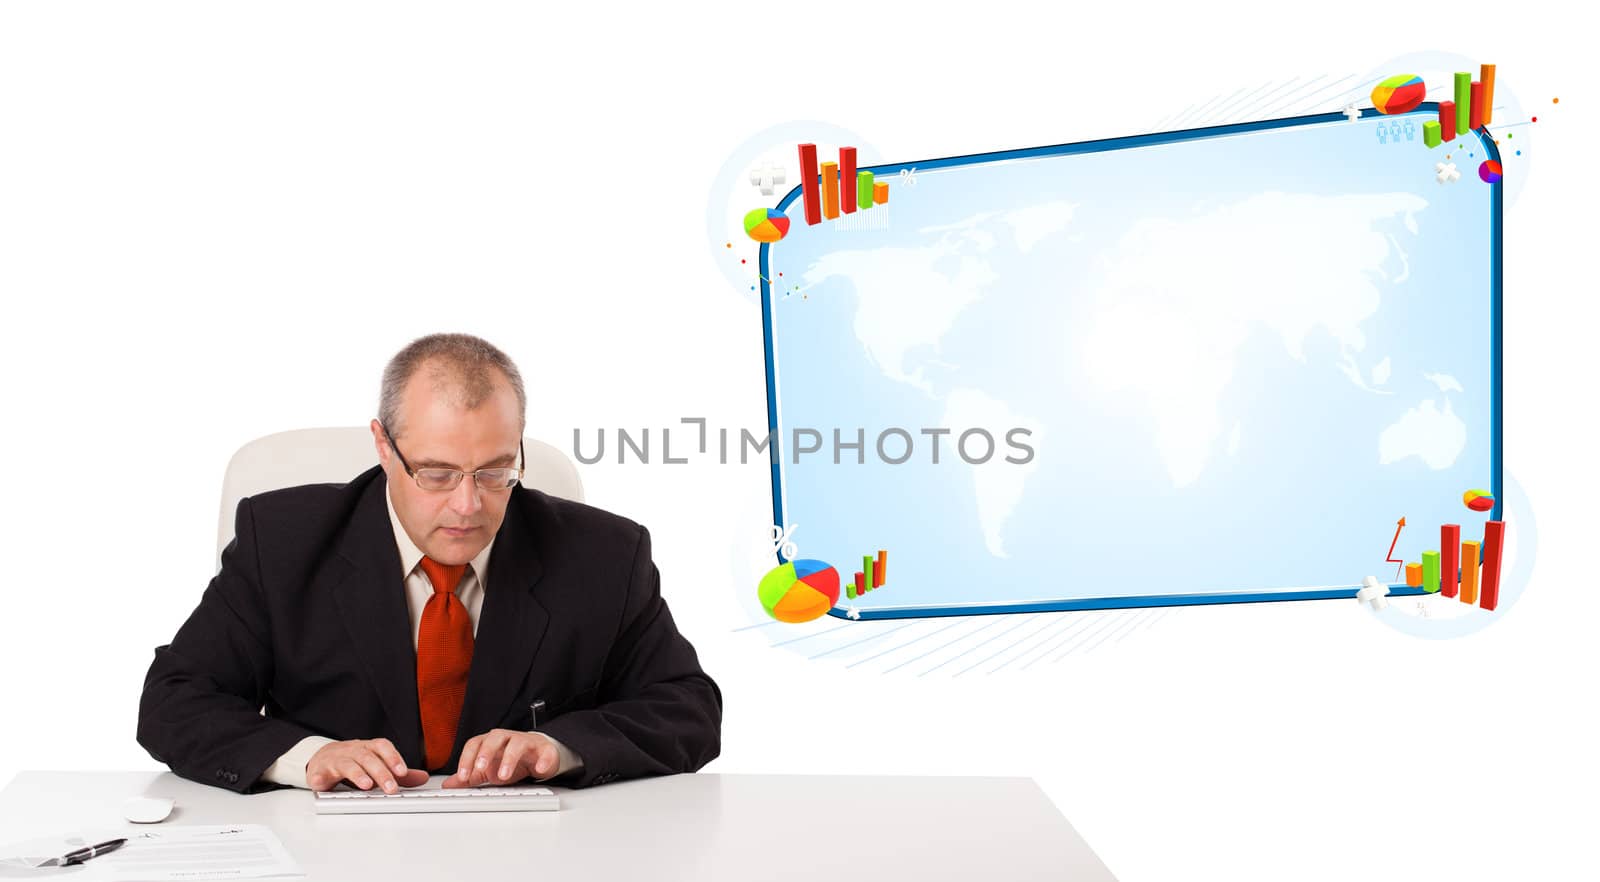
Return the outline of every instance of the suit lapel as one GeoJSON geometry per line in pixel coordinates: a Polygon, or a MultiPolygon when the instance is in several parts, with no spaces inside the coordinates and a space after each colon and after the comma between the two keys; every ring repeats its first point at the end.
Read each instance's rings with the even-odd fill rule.
{"type": "Polygon", "coordinates": [[[454,750],[457,757],[464,741],[497,726],[518,696],[548,624],[549,616],[532,591],[544,572],[532,544],[535,537],[530,510],[537,504],[535,494],[516,489],[490,555],[482,608],[480,612],[468,684],[454,750]]]}
{"type": "Polygon", "coordinates": [[[405,599],[401,563],[385,501],[386,483],[381,472],[359,499],[338,552],[351,567],[336,590],[336,601],[355,650],[396,736],[393,742],[410,766],[420,764],[423,751],[410,620],[405,599]]]}

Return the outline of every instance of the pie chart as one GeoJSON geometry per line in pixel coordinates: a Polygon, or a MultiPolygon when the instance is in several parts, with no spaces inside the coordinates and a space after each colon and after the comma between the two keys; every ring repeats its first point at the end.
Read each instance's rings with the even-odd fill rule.
{"type": "Polygon", "coordinates": [[[827,613],[837,602],[840,590],[840,574],[829,564],[820,560],[798,559],[781,565],[769,571],[761,580],[758,587],[758,593],[762,606],[769,615],[778,621],[796,623],[811,621],[827,613]]]}
{"type": "Polygon", "coordinates": [[[1408,112],[1416,108],[1426,96],[1426,86],[1421,78],[1410,74],[1402,74],[1387,78],[1381,82],[1372,90],[1371,97],[1376,109],[1382,114],[1400,114],[1408,112]]]}
{"type": "Polygon", "coordinates": [[[743,220],[744,230],[751,239],[763,243],[771,243],[779,241],[787,234],[790,224],[789,218],[780,211],[773,209],[756,209],[747,213],[743,220]]]}

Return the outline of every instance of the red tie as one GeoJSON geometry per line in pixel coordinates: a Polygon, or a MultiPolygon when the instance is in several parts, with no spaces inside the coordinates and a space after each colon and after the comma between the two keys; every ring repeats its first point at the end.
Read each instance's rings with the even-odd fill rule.
{"type": "Polygon", "coordinates": [[[466,609],[454,593],[468,565],[443,565],[425,556],[420,563],[434,589],[423,610],[419,630],[416,654],[418,696],[427,770],[437,770],[444,766],[452,750],[462,705],[464,700],[474,644],[472,625],[466,609]]]}

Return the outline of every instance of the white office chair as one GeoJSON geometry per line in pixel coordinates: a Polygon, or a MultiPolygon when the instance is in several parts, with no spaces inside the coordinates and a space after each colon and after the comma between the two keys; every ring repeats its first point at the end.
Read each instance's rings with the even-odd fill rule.
{"type": "MultiPolygon", "coordinates": [[[[311,483],[344,483],[378,463],[370,428],[364,427],[300,429],[268,435],[245,444],[232,457],[225,472],[218,528],[217,557],[232,539],[238,502],[244,497],[271,490],[311,483]]],[[[575,465],[559,448],[527,437],[524,446],[527,459],[522,485],[556,496],[581,502],[584,494],[575,465]]]]}

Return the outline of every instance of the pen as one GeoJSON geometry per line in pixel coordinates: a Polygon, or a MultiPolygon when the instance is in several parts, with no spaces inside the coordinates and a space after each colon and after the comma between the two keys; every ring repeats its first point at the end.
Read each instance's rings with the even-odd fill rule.
{"type": "Polygon", "coordinates": [[[127,842],[127,838],[119,838],[76,850],[65,855],[60,860],[59,866],[70,866],[80,864],[94,857],[112,852],[120,848],[127,842]]]}
{"type": "Polygon", "coordinates": [[[536,700],[529,705],[530,717],[530,731],[537,731],[539,724],[539,712],[545,708],[545,702],[542,700],[536,700]]]}

